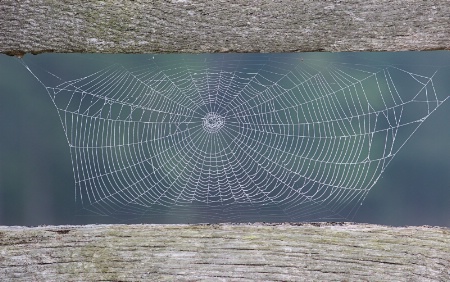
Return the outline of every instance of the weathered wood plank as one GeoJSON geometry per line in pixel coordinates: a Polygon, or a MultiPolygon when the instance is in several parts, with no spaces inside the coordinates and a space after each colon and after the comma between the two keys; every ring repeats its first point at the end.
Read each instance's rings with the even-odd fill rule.
{"type": "Polygon", "coordinates": [[[161,52],[193,53],[208,52],[292,52],[315,51],[386,51],[450,49],[450,7],[448,0],[392,0],[370,1],[361,0],[347,1],[273,1],[269,0],[257,1],[190,0],[158,1],[65,1],[29,0],[25,1],[3,0],[0,4],[0,52],[10,54],[50,52],[148,53],[161,52]]]}
{"type": "Polygon", "coordinates": [[[22,281],[118,280],[122,281],[203,280],[218,280],[223,279],[236,281],[247,280],[306,281],[318,280],[417,281],[450,281],[450,230],[445,228],[415,227],[392,227],[346,223],[326,223],[308,224],[260,224],[182,225],[112,225],[17,227],[0,227],[0,277],[22,281]]]}

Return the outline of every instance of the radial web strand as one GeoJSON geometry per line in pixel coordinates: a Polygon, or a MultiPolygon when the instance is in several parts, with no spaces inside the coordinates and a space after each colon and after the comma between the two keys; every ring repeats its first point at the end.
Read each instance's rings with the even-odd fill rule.
{"type": "Polygon", "coordinates": [[[58,112],[70,148],[76,188],[76,200],[84,209],[99,215],[147,218],[154,221],[163,217],[179,222],[256,221],[289,221],[350,219],[391,160],[424,120],[447,98],[439,99],[433,83],[433,73],[416,73],[394,66],[376,66],[302,59],[299,55],[213,55],[193,56],[150,56],[131,67],[115,64],[75,79],[64,79],[59,73],[47,73],[45,78],[32,68],[27,67],[45,87],[58,112]]]}

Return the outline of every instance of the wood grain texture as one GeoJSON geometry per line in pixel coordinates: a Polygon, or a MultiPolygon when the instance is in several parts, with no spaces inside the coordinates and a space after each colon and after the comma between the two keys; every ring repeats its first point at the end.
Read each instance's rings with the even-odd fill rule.
{"type": "Polygon", "coordinates": [[[18,227],[0,227],[0,277],[22,281],[140,281],[144,280],[159,281],[188,281],[208,280],[247,281],[251,280],[302,281],[450,281],[450,230],[445,228],[417,227],[393,227],[347,223],[300,224],[231,224],[209,225],[109,225],[18,227]]]}
{"type": "Polygon", "coordinates": [[[99,1],[1,0],[0,5],[0,52],[10,54],[53,52],[148,53],[257,52],[354,51],[450,50],[450,6],[448,0],[390,0],[368,1],[364,0],[342,1],[312,1],[308,0],[282,1],[263,0],[259,1],[192,0],[164,1],[121,1],[117,0],[99,1]]]}

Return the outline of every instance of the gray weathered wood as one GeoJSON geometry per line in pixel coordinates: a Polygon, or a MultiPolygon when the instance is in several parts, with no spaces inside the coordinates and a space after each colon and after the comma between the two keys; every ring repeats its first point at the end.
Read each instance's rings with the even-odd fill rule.
{"type": "Polygon", "coordinates": [[[315,51],[385,51],[450,49],[450,6],[448,0],[391,0],[369,1],[364,0],[344,1],[314,1],[306,0],[280,1],[264,0],[260,1],[188,0],[158,1],[91,1],[1,0],[0,5],[0,52],[19,55],[24,53],[61,52],[137,53],[172,52],[292,52],[315,51]]]}
{"type": "Polygon", "coordinates": [[[216,281],[222,279],[235,281],[254,280],[299,281],[348,281],[450,281],[450,230],[445,228],[417,227],[392,227],[346,223],[324,223],[308,224],[264,224],[178,225],[112,225],[17,227],[0,227],[0,275],[4,280],[33,281],[63,281],[80,280],[97,281],[104,280],[123,281],[162,280],[192,281],[205,280],[216,281]]]}

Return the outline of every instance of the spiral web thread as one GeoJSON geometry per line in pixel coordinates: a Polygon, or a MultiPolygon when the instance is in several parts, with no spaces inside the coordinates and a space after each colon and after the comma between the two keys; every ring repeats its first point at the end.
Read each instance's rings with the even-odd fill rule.
{"type": "Polygon", "coordinates": [[[177,56],[168,58],[164,56],[150,57],[138,66],[130,68],[114,65],[80,78],[66,81],[58,77],[58,83],[50,86],[42,80],[59,114],[71,151],[76,187],[76,200],[85,209],[100,215],[148,217],[150,221],[182,222],[315,220],[322,219],[349,219],[395,155],[418,127],[443,101],[437,98],[432,77],[409,72],[393,66],[369,66],[304,60],[297,56],[241,55],[177,56]]]}

